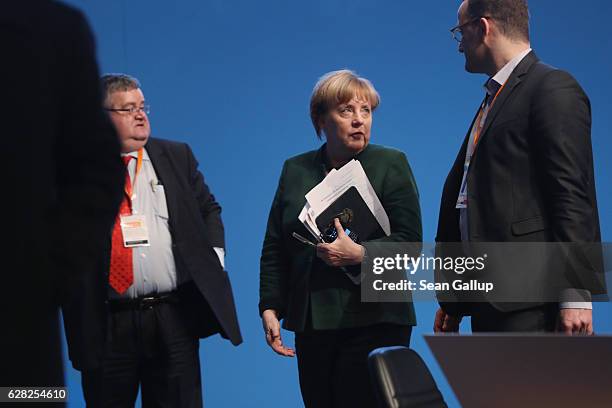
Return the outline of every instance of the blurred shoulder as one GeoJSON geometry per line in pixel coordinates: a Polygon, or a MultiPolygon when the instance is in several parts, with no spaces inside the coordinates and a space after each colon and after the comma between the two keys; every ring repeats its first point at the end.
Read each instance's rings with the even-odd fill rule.
{"type": "Polygon", "coordinates": [[[31,33],[38,33],[50,36],[81,29],[83,26],[87,26],[87,20],[82,12],[78,9],[70,5],[56,1],[42,0],[31,0],[27,1],[12,1],[4,2],[2,6],[3,10],[0,14],[0,29],[28,31],[31,33]]]}
{"type": "Polygon", "coordinates": [[[59,16],[63,16],[68,19],[79,20],[84,20],[86,19],[83,13],[78,9],[68,4],[56,1],[41,1],[39,0],[35,3],[40,3],[47,7],[47,11],[55,14],[59,16]]]}

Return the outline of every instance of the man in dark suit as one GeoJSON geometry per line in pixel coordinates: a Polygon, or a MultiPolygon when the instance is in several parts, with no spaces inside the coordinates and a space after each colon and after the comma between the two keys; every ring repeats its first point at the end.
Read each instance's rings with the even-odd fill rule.
{"type": "Polygon", "coordinates": [[[200,407],[202,402],[199,356],[199,338],[219,333],[236,345],[242,342],[229,280],[224,268],[224,231],[220,216],[221,209],[206,185],[191,151],[186,144],[150,138],[149,110],[137,79],[121,74],[110,74],[102,77],[106,96],[105,106],[118,132],[122,147],[122,158],[127,167],[124,186],[124,195],[113,231],[107,284],[109,332],[105,359],[101,369],[83,373],[84,394],[89,405],[110,407],[133,406],[141,384],[143,406],[200,407]]]}
{"type": "MultiPolygon", "coordinates": [[[[468,72],[488,74],[489,78],[485,84],[486,96],[474,119],[444,186],[436,242],[444,249],[444,243],[462,242],[464,248],[479,242],[520,243],[537,242],[591,243],[601,241],[595,190],[590,130],[591,122],[589,100],[575,79],[567,73],[541,63],[531,49],[529,39],[528,8],[525,0],[464,0],[458,10],[458,25],[451,30],[465,58],[465,67],[468,72]]],[[[434,331],[456,331],[462,315],[472,315],[472,331],[552,331],[556,328],[567,333],[593,333],[590,295],[599,290],[597,286],[584,284],[569,287],[559,292],[558,303],[548,298],[528,303],[487,301],[472,303],[442,303],[434,322],[434,331]]],[[[575,260],[570,255],[566,262],[554,263],[554,256],[544,260],[543,274],[565,274],[564,269],[575,260]]],[[[534,287],[528,282],[522,282],[522,290],[534,287]]],[[[597,268],[593,268],[585,274],[597,274],[597,268]]],[[[586,279],[571,281],[576,284],[586,279]]]]}
{"type": "Polygon", "coordinates": [[[2,165],[4,200],[3,226],[7,240],[3,246],[2,294],[0,310],[3,327],[1,337],[1,386],[61,386],[63,381],[58,305],[62,304],[70,357],[76,368],[95,367],[102,347],[104,299],[100,290],[98,266],[120,201],[123,173],[116,134],[103,109],[93,39],[86,20],[76,9],[52,1],[40,0],[4,3],[0,19],[0,43],[3,55],[0,76],[4,79],[0,110],[2,117],[2,165]]]}

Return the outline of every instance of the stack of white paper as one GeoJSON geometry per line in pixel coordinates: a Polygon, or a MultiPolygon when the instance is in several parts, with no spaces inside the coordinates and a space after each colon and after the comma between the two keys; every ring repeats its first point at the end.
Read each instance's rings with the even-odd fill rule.
{"type": "Polygon", "coordinates": [[[354,186],[376,219],[386,235],[390,235],[390,225],[388,217],[367,176],[360,162],[354,159],[338,170],[332,169],[321,183],[320,183],[307,193],[305,197],[307,201],[298,217],[300,220],[317,241],[321,241],[321,233],[318,228],[315,221],[320,214],[322,213],[338,198],[350,188],[354,186]]]}

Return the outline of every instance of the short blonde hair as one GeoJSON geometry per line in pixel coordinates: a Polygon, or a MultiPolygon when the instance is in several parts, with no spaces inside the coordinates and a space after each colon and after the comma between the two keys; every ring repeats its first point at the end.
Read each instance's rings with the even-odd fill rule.
{"type": "Polygon", "coordinates": [[[339,104],[348,102],[355,96],[366,99],[370,104],[373,112],[380,103],[380,96],[369,80],[358,76],[352,71],[344,68],[343,70],[333,71],[322,76],[314,87],[310,102],[310,114],[312,122],[318,137],[321,138],[320,119],[333,108],[339,104]]]}

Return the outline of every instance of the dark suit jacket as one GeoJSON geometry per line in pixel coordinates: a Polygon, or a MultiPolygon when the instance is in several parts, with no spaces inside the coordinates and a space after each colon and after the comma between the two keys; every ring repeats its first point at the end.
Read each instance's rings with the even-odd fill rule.
{"type": "Polygon", "coordinates": [[[0,17],[0,43],[3,57],[0,66],[0,77],[4,78],[3,93],[0,104],[2,144],[1,155],[5,212],[3,226],[8,243],[3,249],[1,320],[5,326],[2,331],[2,385],[49,385],[49,372],[61,372],[62,365],[58,326],[58,304],[62,304],[70,357],[77,368],[96,365],[103,348],[105,312],[103,278],[99,265],[104,262],[104,250],[120,200],[124,168],[119,157],[119,141],[103,109],[93,39],[87,23],[81,13],[72,8],[52,1],[3,2],[0,17]]]}
{"type": "MultiPolygon", "coordinates": [[[[591,138],[591,114],[589,100],[575,79],[567,73],[543,64],[532,51],[515,68],[488,115],[472,158],[467,178],[469,234],[470,242],[600,242],[599,222],[595,191],[591,138]]],[[[469,135],[469,131],[446,180],[442,195],[436,241],[442,243],[461,241],[459,226],[459,210],[455,208],[461,182],[469,135]]],[[[602,289],[583,277],[577,281],[571,279],[573,287],[588,289],[597,294],[602,289]]],[[[568,263],[548,259],[545,268],[563,274],[568,263]]],[[[499,309],[516,310],[525,306],[520,303],[502,305],[494,303],[499,309]]],[[[451,313],[461,311],[461,305],[445,304],[445,309],[451,313]]],[[[599,267],[592,264],[591,273],[596,274],[599,267]]]]}
{"type": "MultiPolygon", "coordinates": [[[[361,303],[361,287],[355,284],[338,268],[329,267],[316,257],[315,249],[295,240],[291,235],[294,231],[305,237],[311,236],[297,218],[306,201],[305,194],[325,178],[324,145],[321,149],[305,153],[285,161],[270,213],[261,256],[260,277],[260,314],[267,309],[275,309],[284,320],[283,327],[300,333],[308,326],[309,305],[314,329],[334,329],[365,326],[384,322],[411,325],[416,324],[413,306],[409,303],[361,303]]],[[[355,157],[361,164],[383,206],[389,217],[391,228],[391,236],[380,235],[370,237],[365,241],[412,242],[421,243],[422,235],[420,209],[417,188],[405,155],[398,150],[371,144],[355,157]]]]}
{"type": "Polygon", "coordinates": [[[197,169],[197,161],[188,145],[172,141],[150,138],[145,146],[160,182],[164,185],[169,215],[169,226],[172,238],[173,252],[177,269],[178,290],[189,317],[193,319],[199,337],[205,337],[219,332],[235,345],[241,344],[242,339],[237,319],[232,291],[228,275],[222,267],[213,247],[225,247],[223,226],[220,215],[221,209],[206,185],[202,175],[197,169]]]}

